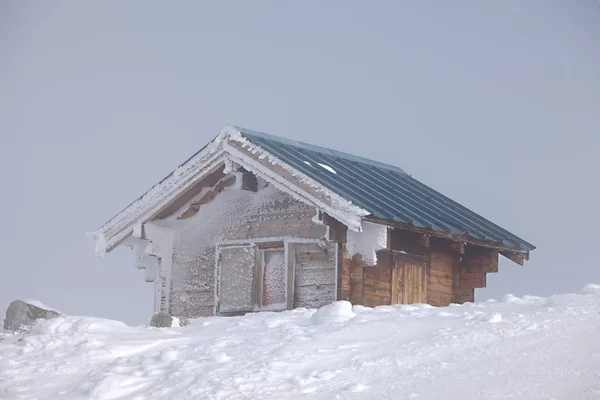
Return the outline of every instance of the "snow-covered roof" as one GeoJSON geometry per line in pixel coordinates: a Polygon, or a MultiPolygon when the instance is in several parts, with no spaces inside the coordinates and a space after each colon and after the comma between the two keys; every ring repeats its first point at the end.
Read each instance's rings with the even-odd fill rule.
{"type": "Polygon", "coordinates": [[[187,190],[225,162],[232,161],[259,175],[281,190],[304,202],[323,210],[341,221],[354,231],[361,231],[361,219],[369,213],[316,181],[309,176],[295,169],[250,141],[242,133],[241,129],[227,124],[214,139],[141,196],[135,200],[99,228],[86,235],[96,240],[96,255],[101,256],[113,249],[134,233],[140,225],[152,219],[176,197],[187,190]],[[295,179],[294,183],[272,171],[268,166],[278,166],[295,179]],[[311,188],[311,192],[298,187],[298,183],[311,188]]]}
{"type": "Polygon", "coordinates": [[[131,234],[136,226],[151,219],[173,199],[227,160],[231,160],[271,181],[279,188],[324,211],[338,219],[352,230],[361,231],[362,219],[367,216],[372,220],[390,223],[467,241],[491,245],[516,252],[527,252],[536,248],[531,244],[420,182],[398,167],[367,159],[335,150],[266,134],[226,124],[215,139],[179,166],[165,178],[90,235],[96,239],[97,253],[101,255],[115,247],[131,234]],[[276,166],[287,174],[288,178],[283,177],[269,166],[276,166]],[[298,186],[308,186],[311,190],[303,190],[298,186]]]}

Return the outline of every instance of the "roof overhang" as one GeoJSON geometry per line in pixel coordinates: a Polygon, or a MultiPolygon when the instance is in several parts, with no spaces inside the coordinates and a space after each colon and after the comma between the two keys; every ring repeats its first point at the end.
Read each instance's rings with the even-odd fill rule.
{"type": "Polygon", "coordinates": [[[507,245],[501,242],[495,242],[476,239],[468,235],[454,235],[442,232],[436,230],[416,227],[408,224],[404,224],[393,221],[379,219],[372,216],[367,216],[363,219],[367,221],[387,225],[391,227],[422,234],[428,237],[435,237],[451,241],[461,245],[472,245],[496,250],[506,258],[520,265],[524,265],[524,262],[530,259],[530,250],[526,250],[507,245]]]}
{"type": "Polygon", "coordinates": [[[96,230],[90,232],[86,235],[96,241],[96,254],[101,257],[123,243],[142,224],[152,220],[184,193],[226,162],[232,161],[261,177],[279,189],[307,204],[317,207],[346,225],[350,230],[362,231],[362,218],[370,214],[369,212],[353,204],[264,150],[253,144],[234,126],[226,125],[212,141],[179,166],[172,172],[96,230]]]}

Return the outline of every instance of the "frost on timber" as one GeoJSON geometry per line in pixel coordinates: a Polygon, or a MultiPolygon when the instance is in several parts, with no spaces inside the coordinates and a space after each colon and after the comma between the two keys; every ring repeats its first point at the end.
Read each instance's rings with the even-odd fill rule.
{"type": "MultiPolygon", "coordinates": [[[[175,170],[96,231],[87,235],[96,240],[96,253],[100,256],[131,234],[136,224],[142,223],[154,212],[159,209],[174,196],[179,193],[203,171],[210,166],[225,162],[228,172],[234,161],[243,161],[243,166],[259,175],[263,175],[269,182],[298,200],[311,203],[343,222],[352,230],[361,231],[361,218],[369,212],[357,206],[276,158],[250,142],[236,127],[227,124],[214,140],[184,163],[178,166],[175,170]],[[327,203],[315,198],[304,198],[297,192],[297,188],[276,181],[277,176],[254,159],[245,155],[226,143],[230,140],[240,143],[243,149],[247,149],[260,160],[266,160],[272,165],[279,166],[322,195],[327,199],[327,203]],[[230,154],[225,156],[224,151],[230,154]]],[[[332,174],[336,174],[335,170],[323,163],[321,167],[329,170],[332,174]]]]}
{"type": "Polygon", "coordinates": [[[287,281],[285,278],[286,274],[286,265],[283,251],[272,250],[274,251],[265,251],[264,280],[264,287],[263,304],[274,307],[281,307],[285,308],[287,300],[287,293],[286,289],[287,281]]]}
{"type": "MultiPolygon", "coordinates": [[[[171,308],[172,315],[190,316],[212,314],[215,294],[218,301],[223,299],[214,284],[217,281],[226,282],[225,287],[220,289],[232,294],[238,292],[239,302],[228,304],[220,303],[222,312],[229,307],[231,312],[248,306],[248,295],[233,280],[247,280],[254,276],[255,256],[245,257],[237,251],[232,241],[244,242],[250,232],[260,229],[265,232],[274,229],[274,237],[262,237],[260,240],[284,242],[291,241],[302,242],[302,235],[321,238],[327,234],[327,227],[321,224],[310,224],[311,231],[301,232],[299,227],[286,221],[309,220],[314,215],[315,209],[302,203],[259,178],[257,192],[243,190],[234,185],[226,188],[211,201],[202,205],[196,214],[186,219],[176,219],[188,205],[197,200],[196,196],[169,218],[155,223],[169,228],[174,233],[173,244],[173,262],[171,308]],[[217,251],[223,261],[228,262],[233,252],[248,262],[228,263],[219,272],[215,258],[217,251]],[[220,272],[223,276],[215,276],[220,272]]],[[[269,274],[278,273],[269,269],[269,274]]],[[[245,287],[254,287],[251,282],[245,287]]]]}
{"type": "MultiPolygon", "coordinates": [[[[324,187],[309,177],[299,172],[295,169],[266,152],[246,138],[236,127],[230,127],[229,139],[238,142],[243,148],[248,150],[251,154],[258,155],[258,159],[266,159],[270,164],[279,166],[308,186],[323,194],[329,201],[331,206],[323,204],[317,204],[322,209],[347,224],[350,230],[361,231],[361,217],[369,214],[368,211],[360,208],[336,193],[324,187]]],[[[266,176],[272,175],[274,172],[269,171],[261,164],[253,160],[245,159],[244,161],[248,162],[251,169],[254,169],[266,176]]],[[[235,156],[241,156],[240,152],[225,144],[226,149],[235,156]]],[[[325,164],[321,166],[327,169],[325,164]]]]}
{"type": "Polygon", "coordinates": [[[220,256],[220,279],[222,283],[219,288],[220,312],[236,312],[251,311],[253,307],[254,270],[255,248],[248,246],[246,247],[232,247],[221,249],[220,256]]]}

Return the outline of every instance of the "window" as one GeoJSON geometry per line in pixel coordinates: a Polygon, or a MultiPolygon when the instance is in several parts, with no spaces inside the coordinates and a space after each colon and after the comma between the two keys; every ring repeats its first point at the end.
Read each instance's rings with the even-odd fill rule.
{"type": "Polygon", "coordinates": [[[276,311],[288,309],[290,290],[289,289],[291,274],[287,269],[291,267],[287,261],[283,242],[230,245],[218,246],[217,293],[218,298],[217,307],[217,313],[224,315],[234,315],[248,312],[265,310],[276,311]]]}
{"type": "Polygon", "coordinates": [[[259,309],[268,309],[279,310],[287,308],[287,270],[284,249],[265,249],[261,250],[262,255],[258,296],[259,304],[259,309]]]}
{"type": "Polygon", "coordinates": [[[219,255],[219,284],[218,288],[219,306],[219,313],[233,314],[253,311],[254,305],[254,282],[256,251],[255,247],[250,245],[238,246],[221,247],[219,255]]]}

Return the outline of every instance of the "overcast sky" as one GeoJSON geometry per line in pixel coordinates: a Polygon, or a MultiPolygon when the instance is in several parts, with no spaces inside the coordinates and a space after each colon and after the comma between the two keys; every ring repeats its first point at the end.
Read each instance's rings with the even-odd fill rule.
{"type": "Polygon", "coordinates": [[[499,274],[488,274],[488,288],[477,290],[476,299],[501,298],[505,293],[543,295],[580,290],[587,283],[600,283],[599,241],[600,211],[600,4],[597,0],[427,1],[232,2],[160,1],[87,2],[83,1],[0,1],[0,168],[2,179],[0,202],[4,223],[0,233],[0,304],[5,305],[17,297],[33,298],[71,314],[103,316],[135,323],[148,323],[153,307],[153,288],[133,266],[133,252],[121,248],[99,260],[85,232],[96,229],[215,136],[222,126],[229,123],[330,147],[398,165],[418,179],[538,246],[525,268],[502,259],[499,274]]]}

